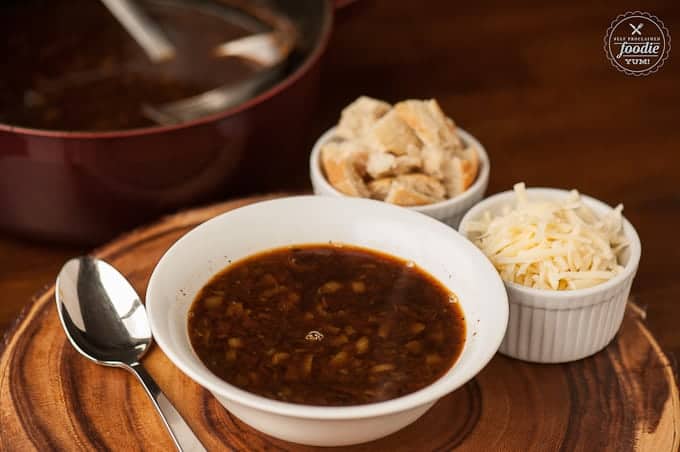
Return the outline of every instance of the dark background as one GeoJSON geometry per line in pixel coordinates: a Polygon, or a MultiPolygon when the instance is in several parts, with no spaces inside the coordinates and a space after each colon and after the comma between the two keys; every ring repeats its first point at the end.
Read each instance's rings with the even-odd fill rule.
{"type": "MultiPolygon", "coordinates": [[[[573,188],[612,204],[623,202],[626,216],[638,230],[643,246],[642,262],[631,293],[637,303],[647,308],[649,326],[666,352],[680,353],[680,119],[680,56],[672,48],[668,62],[655,74],[645,77],[630,77],[616,71],[604,57],[603,36],[612,19],[626,11],[643,10],[659,16],[670,30],[671,37],[680,42],[680,3],[672,1],[552,2],[496,2],[361,0],[338,13],[338,22],[323,64],[321,105],[315,122],[295,125],[309,128],[309,144],[336,120],[341,108],[362,93],[391,101],[407,98],[437,98],[446,112],[484,144],[492,161],[489,194],[508,189],[516,182],[525,181],[530,186],[573,188]]],[[[64,260],[88,249],[31,242],[0,233],[0,331],[7,327],[32,294],[51,283],[64,260]]],[[[301,161],[284,188],[308,189],[307,161],[301,161]]],[[[272,149],[272,158],[282,158],[272,149]]]]}

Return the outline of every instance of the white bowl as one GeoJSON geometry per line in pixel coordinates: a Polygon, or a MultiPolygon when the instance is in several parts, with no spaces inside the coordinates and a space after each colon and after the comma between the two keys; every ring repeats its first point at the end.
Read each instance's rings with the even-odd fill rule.
{"type": "Polygon", "coordinates": [[[453,229],[424,215],[373,200],[301,196],[257,203],[223,214],[193,229],[174,244],[159,261],[150,279],[146,296],[146,305],[154,338],[171,361],[193,380],[208,390],[234,415],[254,428],[272,436],[297,443],[326,446],[349,445],[377,439],[403,428],[423,415],[436,401],[472,379],[495,354],[506,329],[508,314],[507,296],[501,280],[494,268],[480,251],[453,229]],[[366,247],[411,260],[435,277],[458,296],[467,324],[466,343],[459,359],[443,377],[417,392],[385,402],[345,407],[323,407],[286,403],[258,396],[231,385],[211,373],[198,358],[191,347],[187,331],[187,313],[198,290],[215,274],[234,261],[267,249],[295,244],[326,243],[330,241],[366,247]]]}
{"type": "MultiPolygon", "coordinates": [[[[541,363],[557,363],[573,361],[590,356],[604,348],[614,337],[620,327],[633,280],[637,270],[641,254],[640,240],[633,226],[624,218],[624,233],[630,244],[619,257],[624,270],[613,278],[601,284],[589,288],[560,291],[533,288],[510,282],[505,282],[510,305],[510,315],[508,329],[499,351],[504,354],[522,360],[541,363]]],[[[489,197],[472,208],[462,219],[459,230],[466,237],[473,239],[467,231],[469,221],[478,219],[487,211],[497,215],[505,205],[514,204],[515,196],[514,191],[507,191],[489,197]]],[[[564,199],[570,191],[545,188],[528,188],[527,192],[529,199],[564,199]]],[[[582,201],[600,215],[612,210],[610,206],[589,196],[581,195],[582,201]]]]}
{"type": "MultiPolygon", "coordinates": [[[[474,205],[482,199],[489,182],[490,162],[486,151],[479,141],[461,128],[457,128],[458,134],[466,144],[474,146],[478,151],[480,166],[475,182],[464,192],[453,198],[443,201],[427,205],[408,207],[407,208],[430,216],[451,226],[457,228],[464,214],[474,205]]],[[[334,136],[336,127],[333,127],[321,136],[315,144],[310,156],[310,176],[313,188],[315,194],[328,196],[343,197],[348,197],[333,187],[327,180],[321,167],[320,160],[321,147],[334,136]]]]}

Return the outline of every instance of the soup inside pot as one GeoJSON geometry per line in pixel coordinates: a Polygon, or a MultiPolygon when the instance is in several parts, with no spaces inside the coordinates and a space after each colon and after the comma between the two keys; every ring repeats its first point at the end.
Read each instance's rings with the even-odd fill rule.
{"type": "Polygon", "coordinates": [[[100,1],[92,0],[27,0],[11,2],[0,7],[0,24],[4,38],[0,44],[7,66],[0,76],[0,122],[23,127],[54,130],[105,131],[153,126],[153,122],[142,114],[143,104],[161,104],[189,97],[252,75],[257,69],[252,63],[236,58],[215,57],[215,47],[225,42],[269,29],[266,25],[244,14],[226,14],[217,2],[169,0],[141,0],[137,3],[164,32],[176,49],[175,58],[155,64],[100,1]]]}

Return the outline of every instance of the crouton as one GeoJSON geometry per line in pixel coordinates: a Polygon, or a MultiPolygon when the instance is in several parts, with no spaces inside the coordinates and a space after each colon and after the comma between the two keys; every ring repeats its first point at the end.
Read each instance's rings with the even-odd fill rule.
{"type": "Polygon", "coordinates": [[[452,120],[446,117],[436,100],[432,99],[425,101],[409,100],[403,101],[395,105],[394,110],[405,123],[413,129],[418,137],[424,144],[434,148],[445,149],[461,148],[461,141],[455,132],[455,125],[452,120]]]}
{"type": "Polygon", "coordinates": [[[321,160],[322,168],[328,181],[332,185],[339,191],[350,196],[364,197],[368,197],[370,194],[357,169],[357,160],[361,154],[352,154],[347,147],[343,147],[342,143],[333,142],[329,142],[321,149],[321,160]]]}
{"type": "Polygon", "coordinates": [[[404,206],[422,205],[442,201],[446,194],[446,188],[437,180],[429,176],[422,174],[408,174],[397,177],[393,180],[389,191],[385,199],[386,202],[404,206]]]}
{"type": "Polygon", "coordinates": [[[363,138],[375,123],[390,110],[391,105],[385,102],[365,96],[361,96],[342,111],[340,121],[336,129],[336,135],[346,139],[352,139],[363,138]]]}
{"type": "Polygon", "coordinates": [[[369,135],[369,139],[377,149],[385,152],[389,152],[397,156],[406,155],[416,155],[423,144],[411,128],[404,122],[394,110],[391,110],[381,118],[370,128],[369,135]]]}

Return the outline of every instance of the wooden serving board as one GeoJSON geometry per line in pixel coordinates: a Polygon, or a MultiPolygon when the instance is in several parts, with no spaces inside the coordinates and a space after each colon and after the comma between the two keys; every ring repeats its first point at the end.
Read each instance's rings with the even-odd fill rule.
{"type": "MultiPolygon", "coordinates": [[[[614,450],[677,451],[680,439],[680,404],[672,367],[643,322],[643,313],[634,305],[629,305],[621,331],[613,343],[594,357],[566,365],[540,365],[524,363],[499,355],[472,381],[439,402],[416,423],[385,439],[345,449],[360,451],[426,451],[430,450],[491,451],[614,450]]],[[[67,342],[56,314],[53,287],[31,301],[0,345],[0,449],[5,450],[121,450],[172,450],[172,443],[138,382],[124,370],[101,367],[80,356],[67,342]]],[[[148,369],[209,450],[315,450],[264,436],[233,417],[206,391],[185,377],[155,345],[143,361],[148,369]]],[[[109,261],[130,279],[140,294],[145,293],[147,281],[156,262],[172,243],[191,228],[217,214],[265,198],[253,198],[216,205],[171,216],[152,226],[134,231],[93,253],[109,261]]]]}

